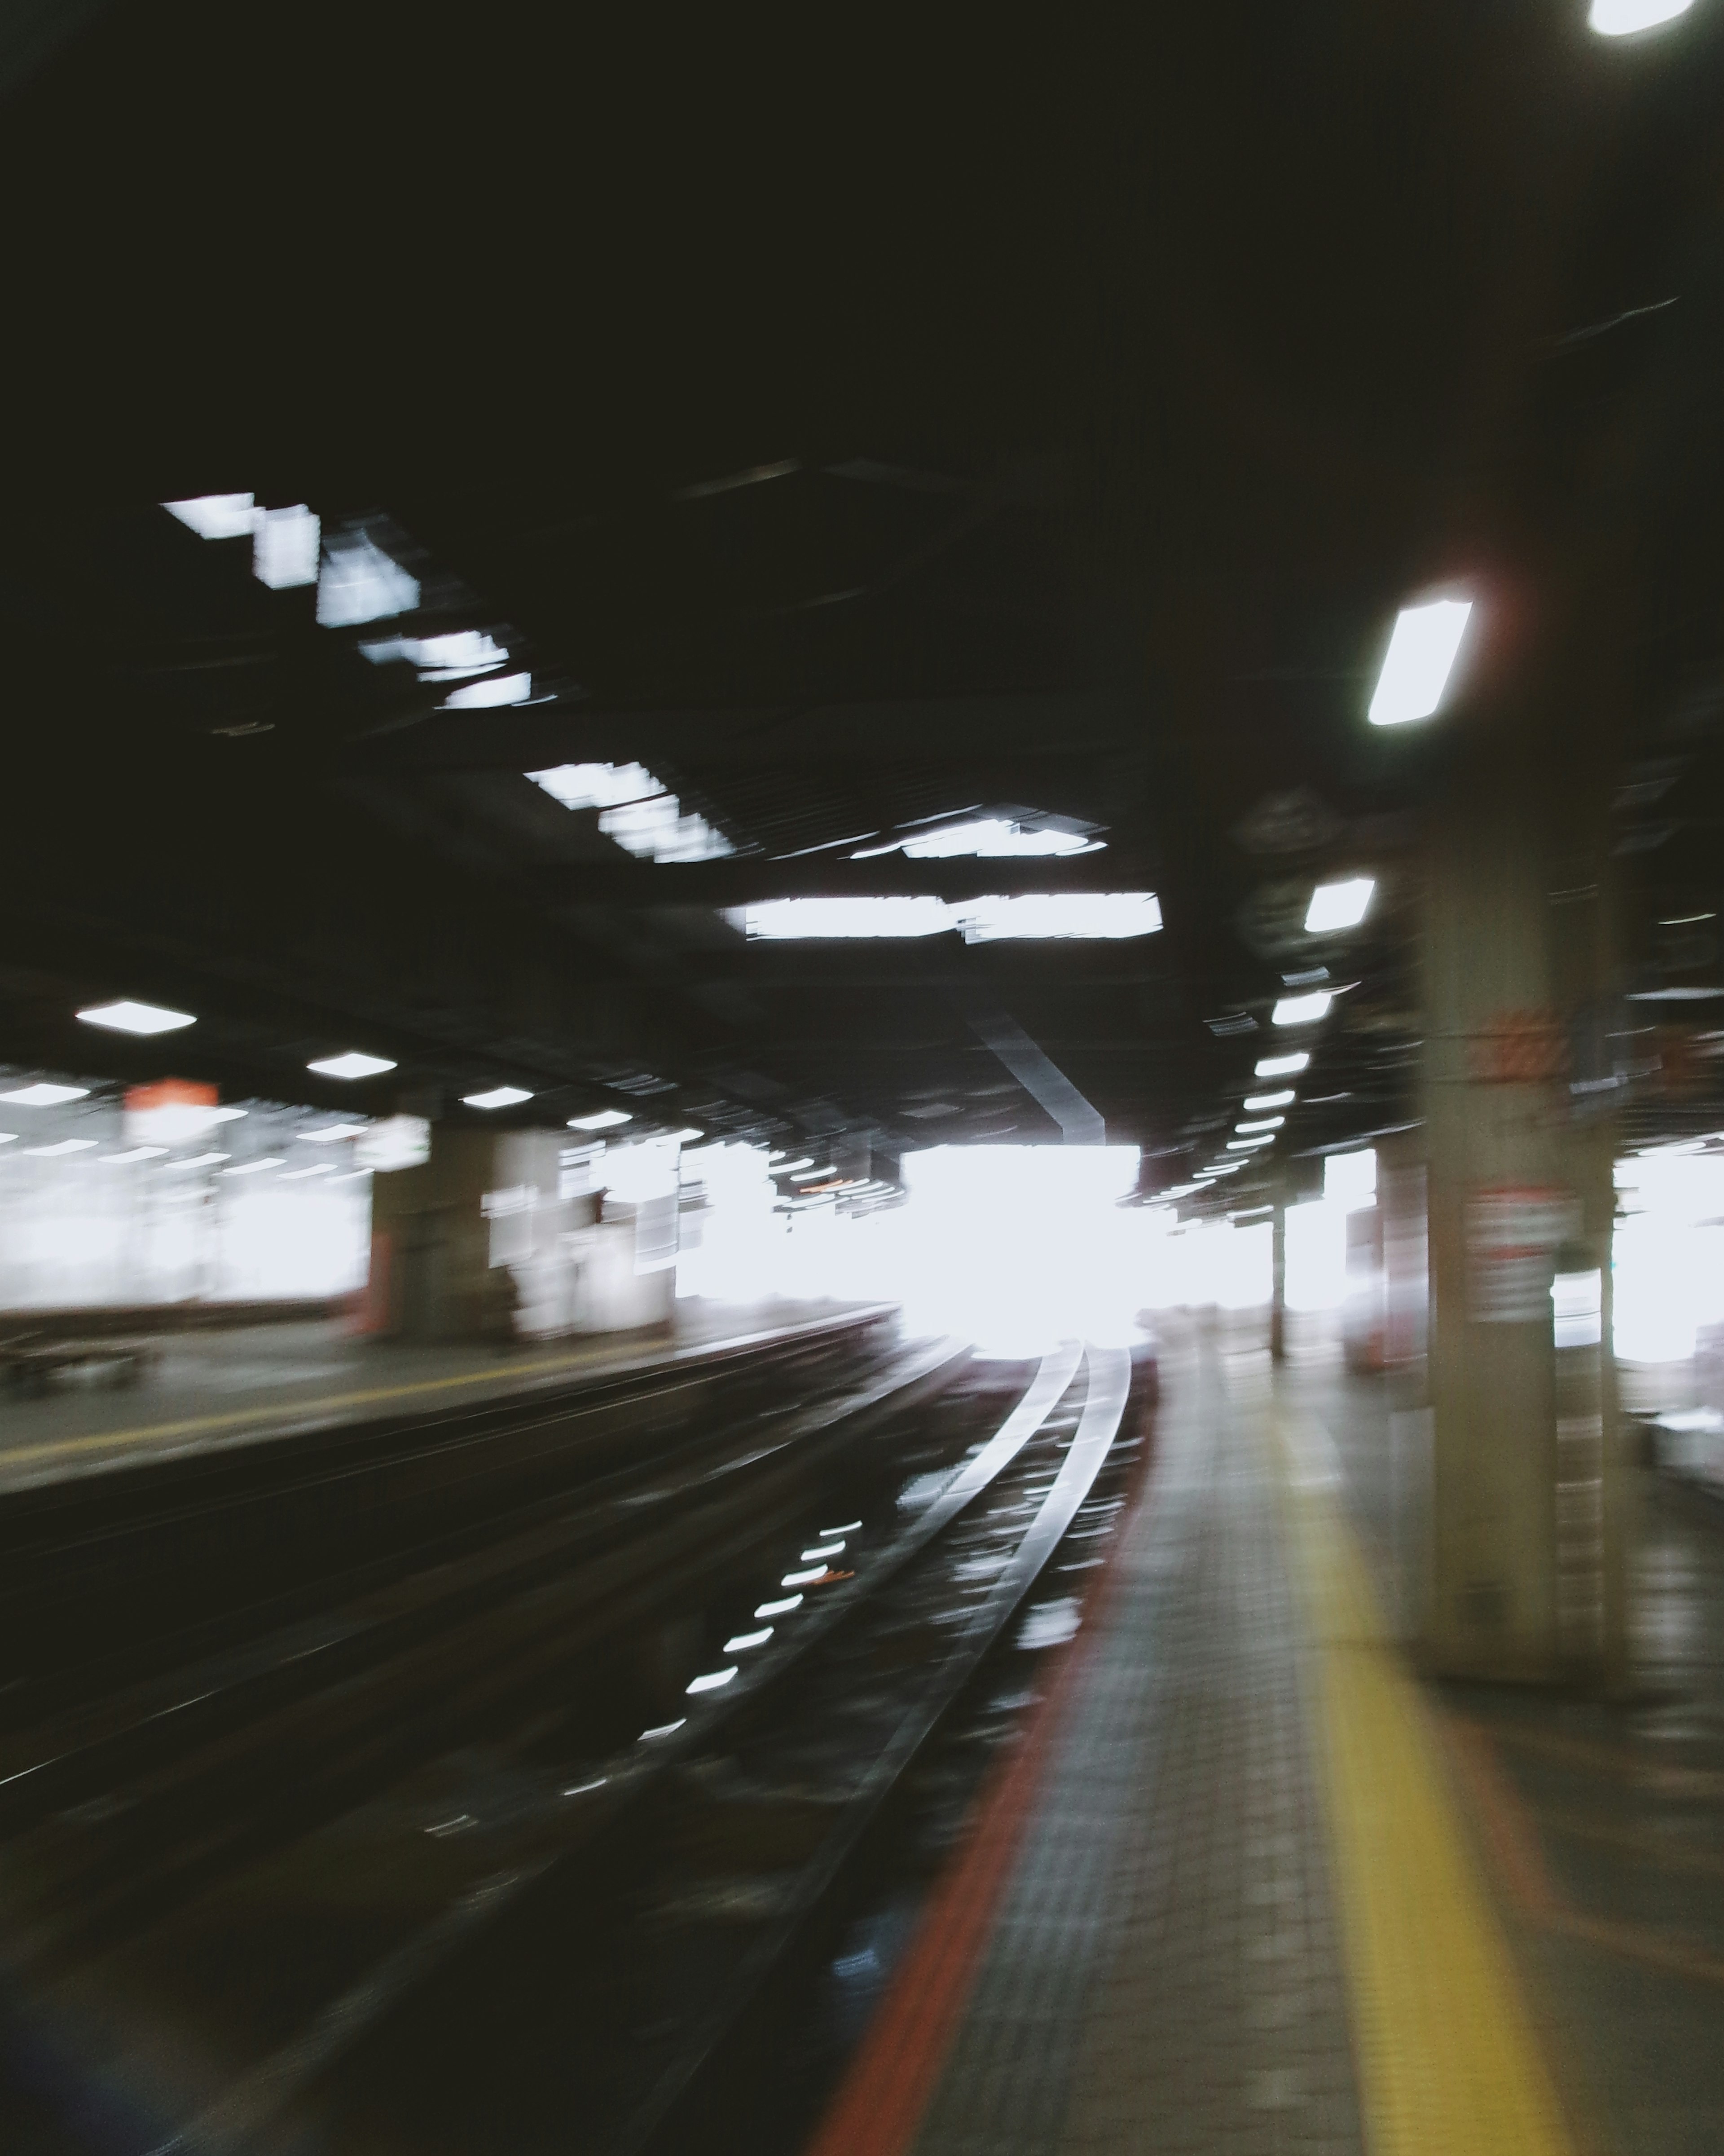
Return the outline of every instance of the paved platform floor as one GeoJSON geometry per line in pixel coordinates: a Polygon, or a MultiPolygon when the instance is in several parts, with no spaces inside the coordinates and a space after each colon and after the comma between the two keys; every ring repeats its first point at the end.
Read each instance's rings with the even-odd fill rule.
{"type": "Polygon", "coordinates": [[[1396,1467],[1393,1380],[1354,1378],[1323,1357],[1284,1371],[1224,1340],[1172,1359],[1149,1488],[1025,1748],[988,1799],[970,1847],[936,1897],[813,2148],[818,2156],[1006,2156],[1058,2151],[1362,2156],[1700,2156],[1724,2144],[1724,1517],[1650,1481],[1645,1490],[1636,1692],[1627,1703],[1419,1683],[1394,1641],[1398,1555],[1387,1500],[1396,1467]]]}
{"type": "Polygon", "coordinates": [[[368,1340],[336,1319],[162,1335],[160,1362],[141,1382],[115,1390],[100,1382],[100,1370],[70,1373],[36,1397],[0,1389],[0,1488],[95,1470],[125,1461],[428,1409],[484,1401],[562,1374],[629,1367],[675,1351],[838,1314],[841,1305],[782,1303],[741,1306],[686,1299],[679,1303],[673,1332],[603,1336],[506,1347],[423,1346],[368,1340]]]}

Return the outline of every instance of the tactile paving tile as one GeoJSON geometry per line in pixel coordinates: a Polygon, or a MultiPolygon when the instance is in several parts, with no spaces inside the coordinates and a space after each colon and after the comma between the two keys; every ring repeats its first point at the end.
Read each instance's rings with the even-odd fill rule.
{"type": "Polygon", "coordinates": [[[1076,1684],[958,2035],[917,2138],[922,2156],[1114,2149],[1357,2156],[1362,2151],[1338,1942],[1301,1679],[1302,1640],[1290,1583],[1257,1385],[1244,1369],[1229,1383],[1212,1365],[1177,1373],[1149,1500],[1128,1530],[1111,1600],[1076,1684]]]}

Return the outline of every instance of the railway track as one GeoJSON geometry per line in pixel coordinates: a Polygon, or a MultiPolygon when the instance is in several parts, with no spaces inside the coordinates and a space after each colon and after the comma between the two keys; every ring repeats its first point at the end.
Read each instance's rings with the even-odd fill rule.
{"type": "Polygon", "coordinates": [[[565,2147],[631,2152],[698,2138],[691,2124],[772,2017],[783,1986],[849,1903],[888,1821],[1067,1538],[1098,1533],[1096,1485],[1119,1450],[1131,1373],[1127,1358],[1062,1350],[1006,1397],[1013,1374],[944,1347],[873,1358],[794,1406],[705,1429],[629,1466],[598,1463],[564,1505],[493,1512],[483,1538],[405,1568],[324,1613],[253,1633],[208,1691],[142,1712],[159,1676],[63,1714],[56,1751],[30,1723],[3,1734],[0,1889],[13,2021],[28,2045],[96,2026],[124,2032],[107,2065],[142,2147],[194,2151],[565,2147]],[[500,2142],[498,2103],[519,2117],[500,2142]]]}

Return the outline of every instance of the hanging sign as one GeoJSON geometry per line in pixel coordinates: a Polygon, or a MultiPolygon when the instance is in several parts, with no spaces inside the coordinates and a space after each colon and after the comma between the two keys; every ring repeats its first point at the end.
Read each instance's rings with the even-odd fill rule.
{"type": "Polygon", "coordinates": [[[1480,1322],[1552,1322],[1551,1291],[1557,1249],[1578,1236],[1581,1208],[1573,1193],[1561,1186],[1504,1185],[1480,1186],[1470,1194],[1465,1210],[1469,1317],[1480,1322]]]}

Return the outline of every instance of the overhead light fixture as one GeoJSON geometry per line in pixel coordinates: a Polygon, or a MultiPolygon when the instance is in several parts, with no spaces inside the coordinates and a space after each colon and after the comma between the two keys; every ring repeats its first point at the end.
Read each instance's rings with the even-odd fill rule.
{"type": "Polygon", "coordinates": [[[683,813],[679,798],[645,767],[634,762],[620,765],[600,762],[563,765],[527,773],[526,776],[571,810],[597,809],[599,831],[637,858],[649,858],[655,863],[688,863],[726,857],[735,851],[729,839],[700,815],[683,813]]]}
{"type": "Polygon", "coordinates": [[[770,1173],[774,1176],[793,1176],[798,1170],[813,1168],[812,1156],[804,1155],[770,1165],[770,1173]]]}
{"type": "Polygon", "coordinates": [[[335,1163],[316,1163],[305,1168],[289,1171],[281,1177],[281,1181],[299,1180],[332,1174],[336,1172],[335,1163]]]}
{"type": "Polygon", "coordinates": [[[1272,1134],[1257,1137],[1249,1137],[1229,1140],[1226,1150],[1234,1152],[1251,1151],[1266,1146],[1272,1145],[1275,1142],[1272,1134]]]}
{"type": "Polygon", "coordinates": [[[306,1067],[315,1074],[340,1080],[351,1081],[385,1072],[398,1067],[393,1060],[350,1050],[339,1055],[310,1061],[306,1067]]]}
{"type": "Polygon", "coordinates": [[[531,696],[532,680],[531,673],[524,671],[507,675],[482,676],[449,692],[441,708],[450,710],[496,707],[524,703],[531,696]]]}
{"type": "Polygon", "coordinates": [[[1309,993],[1282,998],[1277,1000],[1271,1013],[1272,1023],[1279,1027],[1314,1023],[1326,1017],[1333,1001],[1332,993],[1317,990],[1309,993]]]}
{"type": "Polygon", "coordinates": [[[1025,825],[997,816],[982,816],[895,838],[884,844],[867,847],[851,855],[855,860],[875,858],[900,850],[907,858],[923,859],[1065,856],[1102,849],[1103,843],[1083,833],[1054,828],[1025,825]]]}
{"type": "Polygon", "coordinates": [[[151,1035],[182,1028],[196,1023],[194,1015],[130,999],[121,999],[109,1004],[80,1009],[74,1014],[82,1022],[106,1029],[141,1035],[151,1035]]]}
{"type": "Polygon", "coordinates": [[[1260,1079],[1294,1075],[1302,1072],[1307,1068],[1311,1059],[1308,1052],[1296,1051],[1290,1053],[1260,1059],[1254,1066],[1254,1075],[1260,1079]]]}
{"type": "Polygon", "coordinates": [[[170,1163],[170,1166],[177,1170],[199,1168],[228,1160],[232,1157],[225,1152],[212,1151],[170,1163]]]}
{"type": "Polygon", "coordinates": [[[1441,702],[1472,607],[1470,600],[1440,600],[1400,610],[1368,712],[1370,723],[1382,726],[1421,720],[1434,715],[1441,702]]]}
{"type": "Polygon", "coordinates": [[[249,536],[253,532],[255,513],[252,493],[223,494],[162,503],[161,506],[202,538],[211,540],[249,536]]]}
{"type": "Polygon", "coordinates": [[[1012,940],[1124,940],[1157,932],[1163,926],[1157,894],[1141,891],[991,895],[952,903],[931,896],[806,897],[765,901],[740,909],[745,933],[752,940],[916,939],[955,932],[967,943],[1012,940]]]}
{"type": "Polygon", "coordinates": [[[151,1145],[141,1145],[129,1150],[102,1157],[103,1164],[126,1164],[145,1160],[166,1157],[170,1150],[167,1147],[151,1145]]]}
{"type": "Polygon", "coordinates": [[[328,628],[351,627],[415,611],[420,602],[420,583],[361,529],[328,535],[319,574],[316,613],[319,624],[328,628]]]}
{"type": "Polygon", "coordinates": [[[67,1139],[54,1143],[25,1149],[28,1156],[40,1158],[55,1158],[95,1148],[98,1142],[91,1139],[67,1139]]]}
{"type": "Polygon", "coordinates": [[[1693,0],[1593,0],[1588,25],[1598,34],[1608,37],[1626,36],[1667,23],[1687,13],[1693,0]]]}
{"type": "Polygon", "coordinates": [[[281,589],[317,584],[319,573],[321,527],[319,516],[303,504],[288,507],[254,511],[253,524],[254,548],[253,574],[269,588],[281,589]]]}
{"type": "Polygon", "coordinates": [[[318,1144],[326,1144],[363,1135],[371,1127],[367,1124],[340,1122],[313,1130],[299,1132],[296,1136],[300,1142],[318,1144]]]}
{"type": "Polygon", "coordinates": [[[1276,1129],[1284,1127],[1285,1117],[1277,1115],[1255,1121],[1241,1121],[1235,1124],[1235,1132],[1240,1135],[1249,1135],[1276,1129]]]}
{"type": "Polygon", "coordinates": [[[702,1130],[691,1127],[685,1127],[668,1134],[670,1142],[682,1144],[692,1144],[701,1140],[705,1134],[702,1130]]]}
{"type": "Polygon", "coordinates": [[[569,1119],[567,1127],[582,1130],[598,1130],[614,1127],[634,1120],[631,1113],[611,1107],[587,1115],[569,1119]]]}
{"type": "Polygon", "coordinates": [[[13,1104],[33,1106],[54,1106],[87,1097],[90,1089],[43,1081],[0,1094],[0,1101],[13,1104]]]}
{"type": "Polygon", "coordinates": [[[1297,1095],[1290,1088],[1247,1096],[1242,1104],[1245,1111],[1249,1112],[1277,1109],[1293,1105],[1297,1095]]]}
{"type": "Polygon", "coordinates": [[[487,1091],[462,1097],[464,1105],[483,1110],[495,1110],[521,1104],[535,1097],[531,1091],[505,1085],[496,1087],[487,1091]]]}
{"type": "Polygon", "coordinates": [[[264,1157],[225,1168],[222,1171],[224,1176],[234,1177],[254,1174],[285,1165],[281,1157],[264,1157]]]}
{"type": "Polygon", "coordinates": [[[1352,928],[1362,921],[1374,892],[1374,879],[1361,877],[1318,886],[1313,895],[1303,924],[1306,934],[1318,934],[1352,928]]]}

